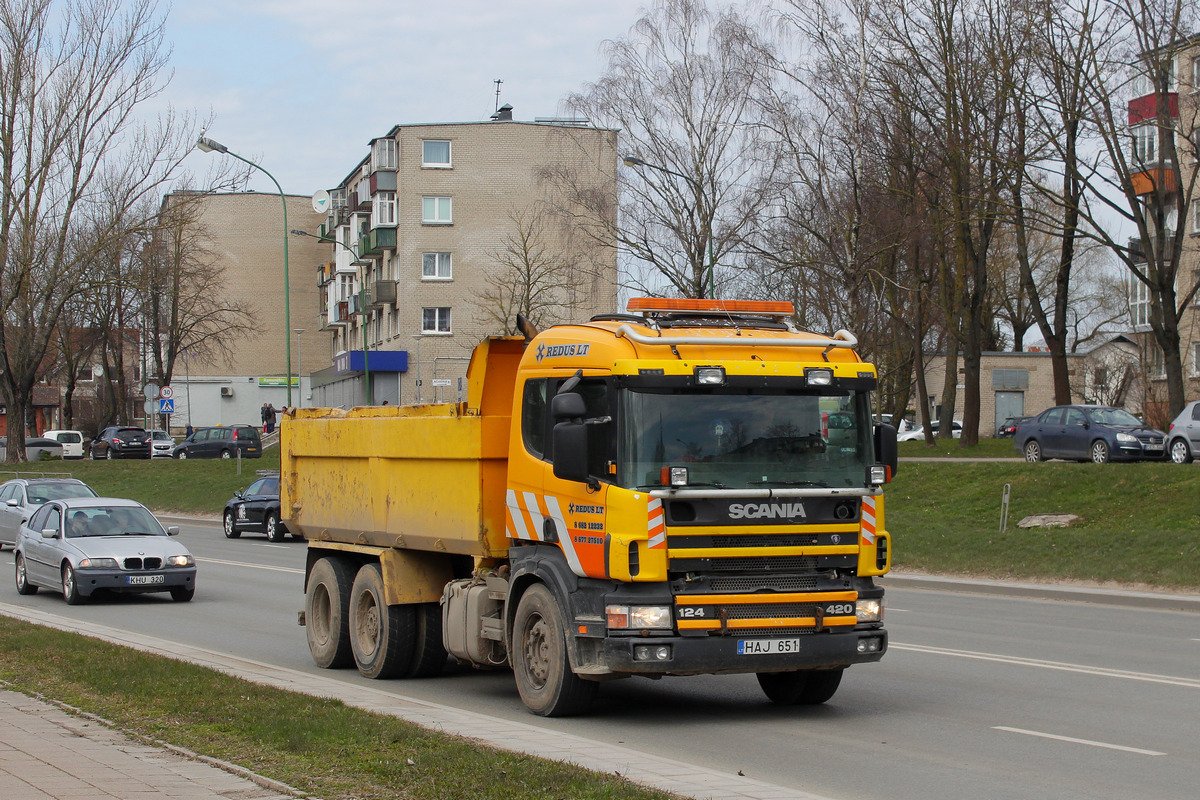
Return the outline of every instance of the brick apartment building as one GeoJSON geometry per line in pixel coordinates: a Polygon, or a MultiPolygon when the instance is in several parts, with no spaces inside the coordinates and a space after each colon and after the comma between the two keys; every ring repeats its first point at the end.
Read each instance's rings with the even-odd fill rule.
{"type": "Polygon", "coordinates": [[[511,332],[511,294],[535,287],[542,298],[545,322],[587,319],[595,313],[615,310],[617,299],[617,249],[597,229],[589,230],[552,176],[568,176],[574,187],[609,197],[616,214],[617,132],[570,120],[514,121],[507,105],[489,122],[399,125],[370,143],[370,153],[329,193],[329,215],[308,231],[338,242],[329,256],[308,262],[311,291],[318,291],[322,330],[328,335],[329,366],[314,373],[310,405],[351,407],[367,402],[366,385],[369,377],[372,404],[455,401],[473,347],[486,335],[511,332]],[[312,285],[312,265],[316,265],[316,285],[312,285]]]}

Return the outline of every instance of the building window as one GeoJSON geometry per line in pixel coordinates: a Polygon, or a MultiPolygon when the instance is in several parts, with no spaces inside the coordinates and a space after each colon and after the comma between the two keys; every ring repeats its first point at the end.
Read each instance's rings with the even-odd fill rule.
{"type": "Polygon", "coordinates": [[[79,367],[76,378],[77,382],[93,381],[95,378],[96,371],[92,365],[87,365],[79,367]]]}
{"type": "Polygon", "coordinates": [[[396,170],[398,161],[397,142],[391,138],[382,138],[372,141],[372,171],[383,170],[396,170]]]}
{"type": "Polygon", "coordinates": [[[396,193],[391,191],[377,192],[372,199],[372,227],[390,227],[396,225],[396,193]]]}
{"type": "Polygon", "coordinates": [[[1130,281],[1129,296],[1131,323],[1135,328],[1149,325],[1149,309],[1150,305],[1149,290],[1146,284],[1131,276],[1130,281]]]}
{"type": "Polygon", "coordinates": [[[452,224],[452,198],[427,196],[423,198],[422,224],[434,224],[447,225],[452,224]]]}
{"type": "MultiPolygon", "coordinates": [[[[1192,344],[1191,373],[1192,377],[1200,377],[1200,342],[1192,344]]],[[[1200,408],[1200,404],[1196,407],[1200,408]]]]}
{"type": "Polygon", "coordinates": [[[422,140],[422,167],[447,168],[452,167],[451,156],[451,142],[447,140],[422,140]]]}
{"type": "Polygon", "coordinates": [[[422,333],[426,334],[433,333],[451,334],[451,309],[448,307],[422,308],[422,333]]]}
{"type": "Polygon", "coordinates": [[[422,280],[448,280],[452,278],[452,263],[451,252],[431,252],[422,254],[422,280]]]}
{"type": "Polygon", "coordinates": [[[1133,141],[1133,159],[1140,164],[1148,164],[1156,161],[1158,134],[1157,125],[1151,123],[1134,126],[1131,130],[1133,141]]]}

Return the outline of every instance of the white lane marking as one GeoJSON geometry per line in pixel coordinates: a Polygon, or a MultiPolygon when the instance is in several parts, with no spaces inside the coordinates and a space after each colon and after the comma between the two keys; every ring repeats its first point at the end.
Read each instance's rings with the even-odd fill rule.
{"type": "Polygon", "coordinates": [[[253,543],[255,546],[267,548],[284,549],[291,549],[289,545],[285,545],[264,543],[253,543]]]}
{"type": "Polygon", "coordinates": [[[1200,689],[1200,679],[1186,678],[1097,667],[995,654],[913,645],[889,643],[889,649],[958,657],[1085,674],[1097,676],[1118,678],[1200,689]]]}
{"type": "Polygon", "coordinates": [[[1168,753],[1084,739],[1003,726],[993,726],[994,730],[1004,731],[1066,742],[1086,745],[1150,756],[1164,756],[1168,753]]]}
{"type": "Polygon", "coordinates": [[[197,558],[197,562],[201,562],[249,568],[284,572],[296,574],[303,574],[303,570],[294,568],[289,568],[224,560],[208,558],[197,558]]]}

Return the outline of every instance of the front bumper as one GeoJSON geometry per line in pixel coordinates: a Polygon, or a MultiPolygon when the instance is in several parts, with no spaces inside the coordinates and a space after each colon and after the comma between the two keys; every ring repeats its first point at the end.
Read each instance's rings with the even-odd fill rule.
{"type": "Polygon", "coordinates": [[[174,588],[195,587],[196,567],[175,567],[156,570],[144,570],[138,571],[77,569],[75,573],[77,585],[82,595],[89,595],[100,589],[115,591],[140,593],[168,591],[174,588]],[[131,580],[148,579],[155,582],[131,582],[131,580]]]}
{"type": "Polygon", "coordinates": [[[879,661],[887,650],[887,632],[882,627],[835,633],[828,632],[776,637],[748,636],[648,636],[610,637],[592,640],[578,640],[582,650],[594,649],[591,660],[606,667],[613,673],[639,675],[679,675],[768,672],[834,668],[879,661]],[[739,641],[765,640],[770,638],[799,639],[799,650],[793,653],[759,654],[739,654],[739,641]],[[667,660],[635,660],[635,649],[644,646],[654,649],[660,646],[671,647],[671,657],[667,660]],[[860,653],[859,642],[873,640],[876,650],[860,653]]]}

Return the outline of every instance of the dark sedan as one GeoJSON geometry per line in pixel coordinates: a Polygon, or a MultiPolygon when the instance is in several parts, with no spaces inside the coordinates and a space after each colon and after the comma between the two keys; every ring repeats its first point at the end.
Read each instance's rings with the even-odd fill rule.
{"type": "Polygon", "coordinates": [[[998,427],[995,434],[995,438],[1005,438],[1014,436],[1017,428],[1021,423],[1033,418],[1030,416],[1017,416],[1006,418],[998,427]]]}
{"type": "Polygon", "coordinates": [[[267,476],[257,480],[244,490],[238,492],[226,504],[223,515],[223,524],[226,538],[239,538],[242,532],[247,531],[263,532],[271,542],[279,542],[284,540],[289,531],[281,520],[280,507],[280,480],[278,476],[267,476]]]}
{"type": "Polygon", "coordinates": [[[1102,463],[1120,460],[1162,460],[1165,453],[1165,435],[1162,431],[1146,426],[1130,413],[1118,408],[1089,405],[1056,406],[1019,425],[1014,436],[1014,446],[1030,463],[1055,458],[1102,463]]]}
{"type": "Polygon", "coordinates": [[[140,458],[145,459],[151,458],[151,436],[145,429],[133,426],[111,426],[104,429],[98,437],[90,444],[90,455],[92,459],[140,458]]]}

